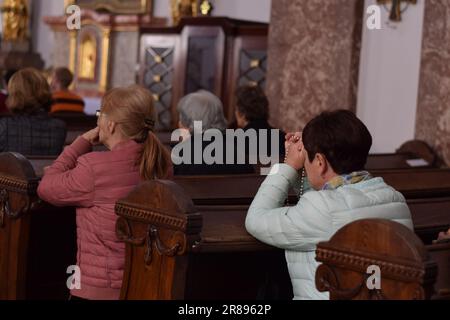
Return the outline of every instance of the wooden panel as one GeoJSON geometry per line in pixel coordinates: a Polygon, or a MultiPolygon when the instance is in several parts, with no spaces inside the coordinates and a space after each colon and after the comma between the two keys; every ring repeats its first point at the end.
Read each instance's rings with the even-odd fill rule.
{"type": "Polygon", "coordinates": [[[225,35],[223,30],[219,27],[209,26],[186,26],[183,31],[181,36],[182,60],[180,64],[180,70],[184,71],[184,76],[182,80],[183,95],[202,89],[210,91],[217,95],[218,97],[222,97],[222,87],[224,71],[225,53],[226,48],[225,43],[225,35]],[[204,68],[212,66],[210,73],[211,78],[207,79],[202,79],[205,75],[204,68]]]}
{"type": "Polygon", "coordinates": [[[235,96],[235,91],[239,86],[249,84],[254,80],[264,91],[265,87],[265,77],[267,69],[267,37],[263,35],[257,36],[244,35],[236,37],[233,48],[232,58],[228,64],[228,80],[224,86],[224,90],[227,94],[224,95],[223,100],[226,118],[231,122],[235,119],[234,113],[236,101],[235,96]],[[260,76],[253,76],[254,72],[259,72],[260,76]],[[252,60],[258,60],[258,66],[256,63],[252,64],[252,60]]]}
{"type": "Polygon", "coordinates": [[[225,252],[229,251],[238,252],[260,251],[275,250],[275,249],[260,242],[250,235],[245,228],[245,220],[247,213],[248,207],[229,206],[229,207],[218,206],[217,208],[212,208],[200,207],[199,211],[203,217],[203,228],[201,234],[201,243],[196,250],[196,252],[225,252]]]}
{"type": "Polygon", "coordinates": [[[158,130],[166,130],[176,126],[178,117],[176,113],[176,104],[180,98],[178,93],[180,84],[177,80],[180,75],[180,71],[175,68],[179,63],[180,58],[179,35],[173,35],[149,34],[141,36],[140,53],[140,66],[138,83],[150,90],[154,98],[156,108],[158,117],[158,130]]]}
{"type": "MultiPolygon", "coordinates": [[[[179,37],[180,48],[174,63],[175,73],[172,91],[173,97],[172,113],[175,120],[176,111],[175,107],[181,97],[199,89],[207,89],[213,92],[222,100],[226,117],[231,121],[233,120],[234,105],[233,96],[239,80],[245,78],[242,74],[247,71],[251,73],[258,69],[265,73],[266,65],[266,55],[268,24],[217,17],[201,17],[197,18],[183,18],[178,26],[165,28],[159,27],[142,28],[141,45],[141,68],[142,66],[142,51],[149,38],[156,36],[179,37]],[[239,68],[244,52],[248,60],[255,56],[260,57],[261,66],[249,68],[239,68]],[[209,72],[203,72],[201,68],[205,69],[209,72]],[[205,81],[202,76],[208,77],[205,81]]],[[[177,127],[177,122],[173,120],[173,128],[177,127]]],[[[264,79],[259,79],[262,84],[264,79]]]]}
{"type": "Polygon", "coordinates": [[[439,244],[427,245],[426,248],[429,254],[432,261],[436,262],[438,266],[438,270],[437,279],[435,285],[435,293],[439,295],[448,295],[450,292],[450,243],[443,244],[439,244]]]}

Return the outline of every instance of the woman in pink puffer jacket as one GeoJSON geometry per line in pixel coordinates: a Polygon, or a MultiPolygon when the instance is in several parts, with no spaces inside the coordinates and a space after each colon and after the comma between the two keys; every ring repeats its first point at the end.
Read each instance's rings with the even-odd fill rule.
{"type": "Polygon", "coordinates": [[[155,121],[154,109],[151,94],[144,88],[137,86],[113,89],[104,96],[101,109],[98,113],[98,127],[77,138],[71,145],[67,147],[54,163],[47,168],[38,189],[40,198],[56,206],[77,206],[77,263],[81,271],[81,289],[71,289],[71,296],[87,299],[119,299],[122,281],[125,256],[125,245],[116,238],[115,225],[117,218],[114,211],[116,201],[124,197],[142,180],[166,178],[172,167],[169,154],[153,132],[155,121]],[[103,143],[110,151],[104,152],[92,152],[92,145],[103,143]]]}

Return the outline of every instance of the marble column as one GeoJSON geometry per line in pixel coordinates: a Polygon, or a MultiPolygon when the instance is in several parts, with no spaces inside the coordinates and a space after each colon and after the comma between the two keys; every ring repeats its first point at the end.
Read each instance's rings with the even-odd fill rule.
{"type": "Polygon", "coordinates": [[[271,108],[271,123],[288,131],[301,129],[308,121],[322,111],[343,108],[355,110],[356,106],[357,86],[364,5],[364,0],[277,0],[272,2],[272,12],[269,36],[269,53],[267,93],[269,97],[271,108]]]}
{"type": "Polygon", "coordinates": [[[423,35],[421,64],[419,93],[416,120],[416,138],[426,141],[449,166],[450,162],[450,23],[450,2],[447,0],[427,0],[425,3],[425,11],[423,35]]]}

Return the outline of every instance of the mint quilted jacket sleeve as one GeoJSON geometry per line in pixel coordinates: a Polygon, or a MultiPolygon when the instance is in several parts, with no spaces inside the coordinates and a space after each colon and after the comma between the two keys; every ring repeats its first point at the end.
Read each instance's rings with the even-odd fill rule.
{"type": "Polygon", "coordinates": [[[267,244],[284,249],[300,251],[311,251],[315,250],[317,243],[329,239],[332,223],[331,218],[327,211],[319,204],[322,209],[321,211],[313,202],[321,200],[321,196],[316,192],[309,192],[303,196],[296,206],[290,207],[285,207],[284,202],[288,195],[289,188],[295,186],[298,179],[298,174],[294,169],[285,164],[275,165],[272,170],[261,186],[250,207],[246,219],[246,228],[249,233],[259,240],[267,244]]]}

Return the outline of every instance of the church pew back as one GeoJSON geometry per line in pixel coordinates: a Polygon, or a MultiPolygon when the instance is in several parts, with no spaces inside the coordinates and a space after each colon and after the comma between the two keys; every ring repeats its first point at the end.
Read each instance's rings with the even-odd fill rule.
{"type": "MultiPolygon", "coordinates": [[[[374,175],[382,176],[386,181],[390,181],[392,186],[404,194],[410,207],[416,230],[422,240],[429,244],[438,232],[450,225],[450,184],[446,182],[450,176],[450,169],[411,169],[407,171],[401,170],[386,170],[374,171],[374,175]]],[[[237,211],[242,217],[247,211],[258,189],[265,177],[257,175],[241,175],[239,176],[214,176],[176,177],[175,181],[184,189],[193,201],[195,205],[203,211],[210,212],[214,211],[221,212],[228,212],[229,217],[237,211]]],[[[54,157],[28,157],[38,177],[42,175],[44,167],[49,165],[54,161],[54,157]]],[[[290,204],[296,203],[298,199],[291,191],[290,198],[290,204]]]]}
{"type": "Polygon", "coordinates": [[[394,299],[417,300],[430,299],[434,293],[434,286],[439,266],[431,260],[426,248],[413,232],[401,224],[392,221],[379,219],[365,219],[353,222],[343,227],[334,234],[329,241],[319,243],[316,252],[316,260],[322,263],[318,268],[316,274],[316,288],[322,292],[329,292],[331,300],[353,299],[376,300],[394,299]],[[375,272],[370,268],[376,267],[379,278],[369,279],[375,272]],[[369,287],[368,282],[376,286],[369,287]]]}
{"type": "Polygon", "coordinates": [[[450,197],[436,197],[438,198],[406,199],[411,212],[416,234],[418,234],[422,241],[426,244],[431,243],[439,232],[444,231],[450,228],[450,197]]]}
{"type": "MultiPolygon", "coordinates": [[[[237,176],[229,175],[227,176],[176,176],[175,180],[189,195],[196,205],[224,205],[232,203],[235,204],[250,204],[265,177],[256,175],[241,175],[237,176]]],[[[404,195],[407,199],[422,198],[444,197],[450,195],[450,169],[412,169],[408,170],[386,170],[372,171],[372,175],[381,177],[389,184],[404,195]]],[[[295,201],[295,195],[291,193],[291,200],[295,201]]]]}
{"type": "MultiPolygon", "coordinates": [[[[436,239],[439,232],[445,231],[450,228],[450,198],[434,198],[430,199],[415,199],[407,200],[408,207],[410,209],[415,231],[421,240],[426,244],[430,244],[436,239]]],[[[213,224],[211,231],[214,230],[214,225],[220,228],[219,224],[226,226],[231,230],[235,231],[243,239],[251,238],[243,228],[245,219],[249,205],[221,205],[211,206],[197,205],[198,210],[204,215],[204,222],[213,224]],[[218,215],[212,220],[212,215],[218,215]],[[236,228],[237,224],[241,227],[236,228]]],[[[208,246],[214,246],[214,237],[207,234],[203,234],[202,239],[207,239],[208,246]]],[[[253,247],[253,249],[264,249],[259,244],[257,247],[253,247]]],[[[250,241],[247,246],[255,244],[250,241]]]]}
{"type": "MultiPolygon", "coordinates": [[[[390,154],[372,154],[368,156],[365,168],[370,171],[371,170],[376,170],[399,169],[415,169],[406,161],[420,158],[418,156],[413,154],[399,153],[394,153],[390,154]]],[[[430,164],[427,165],[425,164],[417,168],[431,168],[434,167],[430,164]]]]}

